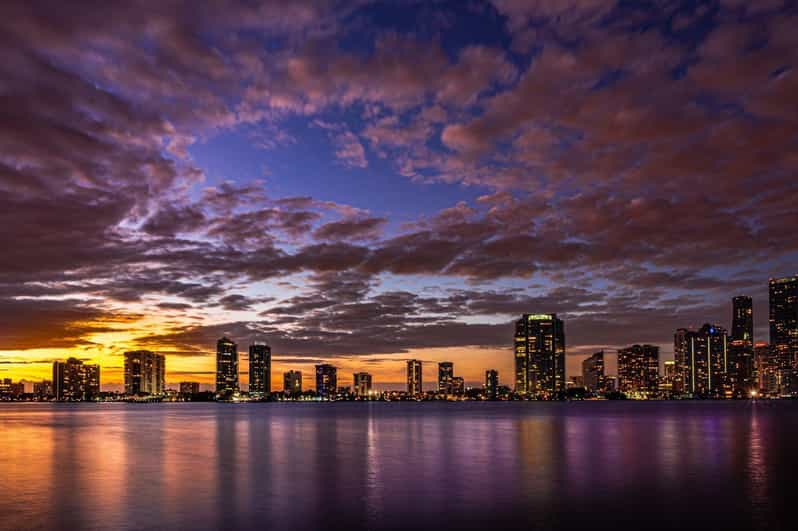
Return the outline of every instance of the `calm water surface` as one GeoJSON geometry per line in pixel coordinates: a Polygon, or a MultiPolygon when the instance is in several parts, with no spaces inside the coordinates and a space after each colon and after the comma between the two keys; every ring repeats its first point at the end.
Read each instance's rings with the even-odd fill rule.
{"type": "Polygon", "coordinates": [[[0,528],[17,529],[502,529],[798,529],[798,402],[655,403],[589,402],[577,403],[470,403],[206,404],[0,404],[0,528]]]}

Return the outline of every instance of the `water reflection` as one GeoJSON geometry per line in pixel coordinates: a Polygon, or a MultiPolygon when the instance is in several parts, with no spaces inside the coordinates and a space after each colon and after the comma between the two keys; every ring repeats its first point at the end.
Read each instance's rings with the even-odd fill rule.
{"type": "Polygon", "coordinates": [[[750,405],[745,403],[423,404],[322,404],[0,405],[0,463],[5,491],[0,498],[1,528],[21,529],[147,529],[154,528],[233,529],[244,528],[309,529],[344,527],[348,529],[543,528],[719,528],[788,529],[798,513],[792,481],[798,435],[797,408],[787,402],[750,405]]]}

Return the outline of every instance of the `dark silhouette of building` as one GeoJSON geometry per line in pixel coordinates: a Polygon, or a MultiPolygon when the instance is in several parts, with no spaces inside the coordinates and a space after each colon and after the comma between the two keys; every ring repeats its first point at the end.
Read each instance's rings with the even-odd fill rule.
{"type": "Polygon", "coordinates": [[[366,372],[359,372],[353,374],[353,386],[355,395],[359,397],[368,397],[372,389],[372,375],[366,372]]]}
{"type": "Polygon", "coordinates": [[[454,376],[453,363],[448,361],[438,362],[438,393],[453,394],[453,380],[454,376]]]}
{"type": "Polygon", "coordinates": [[[45,399],[49,398],[53,396],[53,386],[51,381],[45,380],[41,382],[37,382],[33,384],[33,392],[36,397],[40,399],[45,399]]]}
{"type": "Polygon", "coordinates": [[[744,395],[748,395],[754,390],[758,388],[754,355],[753,320],[752,299],[747,296],[738,296],[733,298],[732,332],[728,348],[727,369],[727,377],[728,385],[734,392],[744,395]]]}
{"type": "Polygon", "coordinates": [[[486,397],[490,400],[496,400],[498,397],[498,389],[499,385],[498,376],[498,371],[492,369],[486,370],[485,377],[485,384],[484,388],[486,397]]]}
{"type": "Polygon", "coordinates": [[[728,383],[727,371],[728,363],[728,337],[724,328],[716,325],[706,324],[698,331],[683,329],[678,329],[674,337],[674,347],[678,387],[680,393],[698,396],[708,396],[719,397],[731,392],[728,383]]]}
{"type": "Polygon", "coordinates": [[[124,352],[124,378],[125,394],[130,395],[162,395],[165,387],[165,356],[146,350],[124,352]]]}
{"type": "Polygon", "coordinates": [[[463,377],[456,376],[452,378],[451,392],[450,394],[457,396],[461,396],[465,394],[465,383],[463,377]]]}
{"type": "Polygon", "coordinates": [[[413,359],[407,361],[407,393],[411,396],[417,396],[423,394],[422,369],[422,361],[413,359]]]}
{"type": "Polygon", "coordinates": [[[271,391],[271,350],[269,346],[265,344],[254,344],[249,346],[249,395],[257,397],[265,397],[269,395],[271,391]]]}
{"type": "Polygon", "coordinates": [[[564,323],[554,314],[524,314],[516,323],[514,348],[515,354],[515,391],[524,394],[551,394],[565,390],[565,342],[564,323]]]}
{"type": "Polygon", "coordinates": [[[53,364],[53,394],[56,399],[62,401],[73,401],[92,400],[98,397],[100,392],[100,366],[95,364],[86,364],[81,360],[74,358],[69,358],[64,362],[56,360],[53,364]]]}
{"type": "Polygon", "coordinates": [[[779,394],[785,395],[798,392],[798,382],[796,377],[798,372],[798,275],[794,276],[769,280],[769,313],[770,345],[778,365],[779,394]]]}
{"type": "Polygon", "coordinates": [[[649,395],[654,394],[658,391],[659,377],[659,347],[652,345],[636,345],[618,350],[618,374],[620,391],[627,394],[636,394],[649,395]]]}
{"type": "Polygon", "coordinates": [[[604,350],[595,353],[582,362],[582,379],[584,387],[592,393],[605,392],[605,379],[604,356],[604,350]]]}
{"type": "Polygon", "coordinates": [[[181,395],[195,395],[199,393],[200,389],[200,384],[197,382],[185,381],[179,383],[179,391],[181,395]]]}
{"type": "Polygon", "coordinates": [[[231,395],[239,392],[239,362],[236,342],[235,343],[226,337],[222,337],[217,343],[216,366],[216,393],[220,395],[224,394],[231,395]]]}
{"type": "Polygon", "coordinates": [[[337,368],[329,364],[321,364],[315,366],[316,372],[316,390],[318,395],[323,398],[330,399],[335,397],[337,390],[337,368]]]}
{"type": "Polygon", "coordinates": [[[284,384],[283,388],[285,396],[299,396],[302,392],[302,372],[291,370],[284,373],[283,378],[284,384]]]}

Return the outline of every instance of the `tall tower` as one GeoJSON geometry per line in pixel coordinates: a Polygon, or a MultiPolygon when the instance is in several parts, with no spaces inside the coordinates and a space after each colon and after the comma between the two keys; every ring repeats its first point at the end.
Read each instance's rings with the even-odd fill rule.
{"type": "Polygon", "coordinates": [[[130,395],[162,395],[165,387],[165,356],[146,350],[124,352],[124,374],[125,394],[130,395]]]}
{"type": "Polygon", "coordinates": [[[216,366],[216,394],[232,394],[239,392],[239,363],[236,343],[226,337],[222,337],[217,343],[216,366]]]}
{"type": "Polygon", "coordinates": [[[485,391],[486,395],[489,400],[496,400],[498,396],[498,388],[499,384],[498,379],[498,371],[491,369],[486,371],[485,376],[485,391]]]}
{"type": "Polygon", "coordinates": [[[564,323],[554,314],[524,314],[516,323],[514,350],[515,354],[515,392],[526,394],[548,394],[565,390],[565,342],[564,323]]]}
{"type": "Polygon", "coordinates": [[[676,367],[676,381],[674,385],[674,391],[697,396],[722,396],[728,389],[728,335],[723,327],[705,323],[699,331],[680,329],[676,330],[674,347],[676,367]]]}
{"type": "Polygon", "coordinates": [[[254,344],[249,346],[249,393],[258,397],[265,397],[269,395],[271,390],[271,350],[269,346],[265,344],[254,344]]]}
{"type": "Polygon", "coordinates": [[[315,365],[316,373],[316,391],[321,398],[329,399],[334,398],[337,391],[337,370],[335,366],[328,364],[315,365]]]}
{"type": "Polygon", "coordinates": [[[659,347],[651,345],[635,345],[618,351],[618,374],[620,391],[627,393],[640,393],[646,395],[654,394],[658,391],[659,363],[659,347]]]}
{"type": "Polygon", "coordinates": [[[755,367],[754,352],[752,299],[747,296],[737,296],[732,299],[733,304],[731,336],[729,345],[727,375],[730,388],[740,394],[747,395],[758,387],[755,367]]]}
{"type": "Polygon", "coordinates": [[[453,382],[454,374],[452,362],[445,361],[438,364],[438,393],[453,394],[453,382]]]}
{"type": "Polygon", "coordinates": [[[418,396],[423,393],[422,372],[422,362],[419,360],[413,359],[407,361],[407,391],[410,396],[418,396]]]}
{"type": "Polygon", "coordinates": [[[585,388],[594,393],[605,391],[604,354],[604,350],[595,353],[583,361],[582,366],[582,374],[585,388]]]}
{"type": "Polygon", "coordinates": [[[789,394],[796,391],[796,375],[798,367],[798,275],[777,279],[769,279],[769,309],[770,343],[775,360],[778,365],[778,375],[780,394],[789,394]]]}

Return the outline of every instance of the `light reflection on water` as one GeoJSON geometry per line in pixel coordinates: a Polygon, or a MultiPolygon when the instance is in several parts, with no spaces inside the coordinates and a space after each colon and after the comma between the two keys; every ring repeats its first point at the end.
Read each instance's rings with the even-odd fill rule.
{"type": "Polygon", "coordinates": [[[209,404],[0,404],[1,529],[316,529],[342,527],[349,529],[452,528],[553,529],[575,528],[790,529],[798,517],[798,498],[792,485],[798,466],[798,403],[640,403],[596,402],[588,403],[533,403],[209,404]]]}

